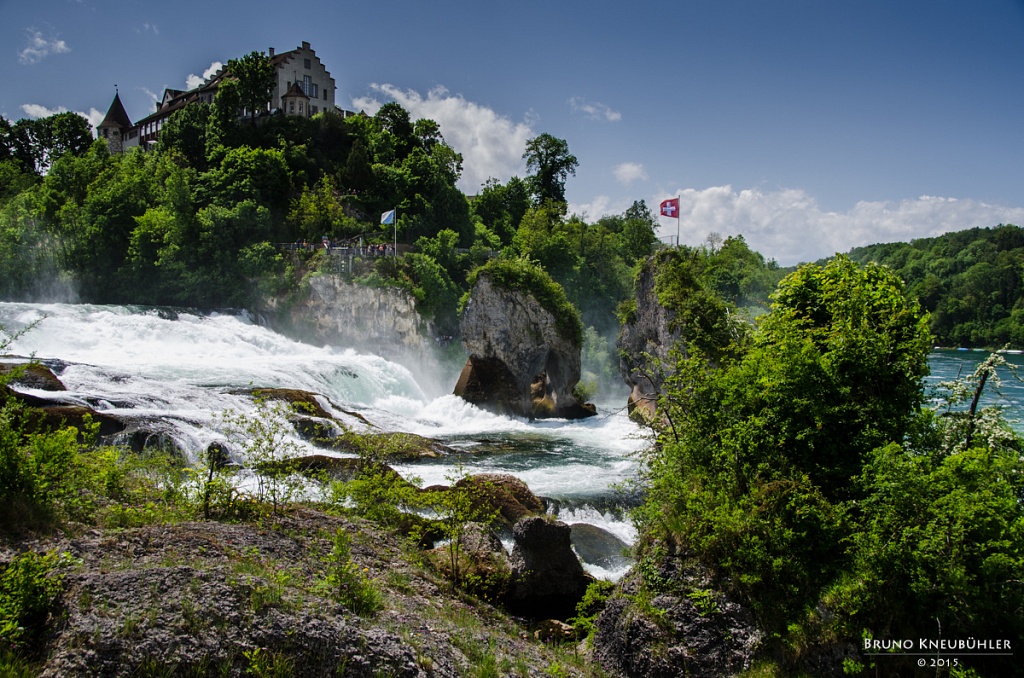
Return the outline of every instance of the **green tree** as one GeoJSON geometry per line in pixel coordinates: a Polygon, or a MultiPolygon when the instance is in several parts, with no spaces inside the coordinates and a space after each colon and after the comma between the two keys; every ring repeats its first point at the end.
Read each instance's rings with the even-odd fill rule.
{"type": "Polygon", "coordinates": [[[655,234],[657,223],[644,200],[635,201],[630,208],[626,211],[620,235],[622,258],[630,265],[650,254],[652,246],[658,240],[655,234]]]}
{"type": "Polygon", "coordinates": [[[76,113],[64,112],[34,120],[28,119],[20,119],[12,125],[6,124],[1,132],[5,138],[4,145],[6,149],[3,153],[18,161],[24,171],[44,175],[55,161],[66,153],[81,155],[93,144],[92,130],[87,120],[76,113]]]}
{"type": "Polygon", "coordinates": [[[845,566],[844,525],[850,505],[863,496],[855,481],[873,449],[909,435],[922,400],[929,338],[925,319],[892,271],[874,266],[861,268],[842,256],[824,266],[806,265],[782,281],[770,312],[757,329],[749,348],[734,358],[726,352],[714,368],[703,350],[686,345],[690,354],[677,363],[661,408],[667,422],[646,462],[651,497],[642,514],[649,530],[666,532],[719,575],[721,583],[750,603],[764,628],[778,632],[803,615],[845,566]]]}
{"type": "Polygon", "coordinates": [[[258,114],[268,110],[273,98],[273,91],[276,84],[276,70],[270,59],[262,52],[254,51],[238,59],[229,60],[226,69],[237,82],[238,99],[249,115],[251,124],[255,127],[255,119],[258,114]]]}
{"type": "Polygon", "coordinates": [[[241,134],[237,121],[242,106],[239,82],[233,78],[225,78],[219,85],[213,102],[206,133],[207,143],[207,165],[212,166],[219,163],[228,149],[241,145],[241,134]]]}
{"type": "Polygon", "coordinates": [[[417,308],[425,315],[434,319],[440,330],[446,332],[454,330],[458,325],[456,311],[461,292],[445,269],[432,258],[423,254],[414,253],[404,256],[405,264],[409,269],[414,286],[412,291],[417,302],[417,308]]]}
{"type": "Polygon", "coordinates": [[[806,383],[799,372],[782,382],[801,386],[792,396],[821,401],[806,413],[802,431],[787,454],[834,496],[859,469],[863,454],[878,446],[902,439],[923,401],[922,380],[928,371],[927,355],[932,343],[926,320],[916,301],[906,296],[902,281],[888,269],[872,265],[861,267],[844,257],[838,257],[824,266],[805,265],[782,281],[773,297],[772,312],[766,317],[757,336],[757,347],[769,355],[774,351],[792,351],[812,359],[810,366],[821,375],[818,388],[806,383]]]}
{"type": "Polygon", "coordinates": [[[530,205],[529,190],[526,183],[518,177],[513,176],[504,186],[495,179],[489,179],[484,185],[472,205],[473,212],[495,233],[499,236],[503,245],[511,245],[513,237],[530,205]]]}
{"type": "Polygon", "coordinates": [[[291,178],[283,152],[278,149],[265,149],[246,147],[228,149],[219,164],[200,177],[208,188],[211,203],[224,206],[233,206],[248,199],[283,214],[286,208],[291,186],[291,178]]]}
{"type": "Polygon", "coordinates": [[[136,225],[136,217],[142,216],[151,205],[156,189],[153,169],[157,158],[135,151],[119,157],[105,167],[88,191],[79,215],[68,222],[63,237],[72,239],[68,263],[80,282],[84,293],[90,298],[103,303],[124,301],[123,276],[131,234],[136,225]]]}
{"type": "Polygon", "coordinates": [[[527,169],[532,172],[527,179],[536,204],[541,204],[549,200],[558,203],[565,203],[565,183],[569,175],[574,176],[578,165],[578,159],[571,154],[566,141],[545,133],[528,140],[523,158],[527,163],[527,169]]]}
{"type": "Polygon", "coordinates": [[[361,233],[362,225],[346,214],[340,193],[333,178],[325,175],[313,188],[308,187],[304,189],[299,197],[293,200],[288,219],[292,229],[292,234],[306,239],[311,242],[317,242],[323,235],[327,235],[333,239],[351,237],[361,233]]]}
{"type": "Polygon", "coordinates": [[[917,296],[924,307],[931,312],[931,329],[940,345],[998,348],[1009,342],[1016,348],[1024,346],[1018,324],[1013,321],[1014,310],[1024,307],[1024,230],[1015,225],[1001,225],[991,228],[976,228],[911,242],[876,245],[852,250],[849,257],[860,262],[875,262],[893,269],[917,296]]]}
{"type": "Polygon", "coordinates": [[[193,103],[173,113],[166,121],[160,133],[156,146],[158,152],[176,152],[185,164],[201,172],[207,170],[207,129],[210,123],[212,107],[205,103],[193,103]]]}
{"type": "Polygon", "coordinates": [[[383,105],[374,116],[374,121],[378,127],[377,146],[375,153],[380,161],[387,162],[395,162],[403,160],[415,145],[414,127],[408,112],[399,104],[395,102],[388,102],[383,105]]]}

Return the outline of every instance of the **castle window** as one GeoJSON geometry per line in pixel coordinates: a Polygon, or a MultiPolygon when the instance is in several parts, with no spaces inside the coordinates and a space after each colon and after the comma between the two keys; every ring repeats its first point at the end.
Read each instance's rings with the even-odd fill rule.
{"type": "Polygon", "coordinates": [[[315,106],[311,106],[310,113],[312,115],[316,115],[318,111],[317,107],[315,106]]]}
{"type": "Polygon", "coordinates": [[[303,83],[303,91],[307,97],[314,98],[318,98],[318,85],[312,82],[311,76],[304,76],[303,83]]]}
{"type": "Polygon", "coordinates": [[[311,67],[311,60],[309,59],[304,59],[304,65],[305,69],[310,69],[311,67]]]}

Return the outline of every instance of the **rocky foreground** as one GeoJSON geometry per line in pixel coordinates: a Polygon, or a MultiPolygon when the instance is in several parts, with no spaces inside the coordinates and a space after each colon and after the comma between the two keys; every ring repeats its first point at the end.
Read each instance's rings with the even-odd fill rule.
{"type": "Polygon", "coordinates": [[[78,536],[57,536],[34,542],[9,543],[0,548],[0,561],[8,562],[20,550],[68,552],[73,560],[62,568],[64,586],[51,613],[41,672],[42,676],[229,675],[329,676],[607,675],[585,657],[575,640],[549,645],[535,638],[536,626],[514,618],[486,602],[457,591],[425,565],[423,556],[407,544],[361,519],[328,515],[311,509],[297,509],[281,516],[268,515],[257,523],[190,522],[125,529],[92,529],[78,536]],[[380,610],[358,614],[329,596],[322,583],[330,568],[333,536],[340,530],[351,536],[351,561],[380,594],[380,610]]]}

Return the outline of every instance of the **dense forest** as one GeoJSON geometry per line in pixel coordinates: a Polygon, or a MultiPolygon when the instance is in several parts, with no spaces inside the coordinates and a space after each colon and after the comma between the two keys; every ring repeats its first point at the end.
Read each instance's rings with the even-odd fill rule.
{"type": "Polygon", "coordinates": [[[993,228],[977,228],[904,243],[878,244],[852,250],[848,257],[860,263],[873,262],[888,266],[903,279],[910,291],[930,314],[930,329],[939,345],[945,346],[1002,348],[1007,343],[1013,348],[1024,349],[1024,229],[1014,225],[1000,225],[993,228]]]}

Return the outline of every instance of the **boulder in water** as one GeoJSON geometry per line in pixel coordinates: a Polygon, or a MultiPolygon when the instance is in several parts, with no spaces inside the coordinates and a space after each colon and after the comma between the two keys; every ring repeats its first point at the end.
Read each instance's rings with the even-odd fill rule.
{"type": "Polygon", "coordinates": [[[469,489],[479,512],[495,514],[495,523],[509,530],[521,518],[532,515],[543,514],[544,510],[543,502],[536,496],[522,480],[507,474],[477,474],[461,479],[456,483],[456,487],[469,489]]]}
{"type": "Polygon", "coordinates": [[[0,374],[8,375],[22,367],[22,373],[12,380],[12,383],[23,387],[47,391],[63,391],[67,390],[65,386],[49,367],[39,363],[2,363],[0,367],[0,374]]]}
{"type": "MultiPolygon", "coordinates": [[[[560,310],[543,294],[535,294],[528,284],[511,285],[510,276],[485,269],[478,273],[460,322],[460,329],[469,357],[455,388],[455,394],[481,407],[502,413],[532,418],[583,418],[597,413],[592,404],[578,404],[572,392],[581,377],[580,356],[579,317],[564,318],[555,313],[560,310]]],[[[539,283],[548,294],[560,297],[569,313],[573,312],[559,286],[548,278],[539,283]]],[[[516,271],[517,263],[506,264],[516,271]]]]}
{"type": "Polygon", "coordinates": [[[582,562],[589,565],[593,565],[606,569],[620,569],[628,567],[632,561],[626,554],[629,548],[628,544],[613,534],[599,527],[584,523],[571,524],[571,544],[582,562]]]}
{"type": "Polygon", "coordinates": [[[532,516],[518,520],[513,529],[515,544],[511,557],[511,584],[504,602],[510,611],[533,619],[566,619],[575,613],[576,606],[582,598],[592,578],[586,574],[571,547],[569,525],[551,521],[544,517],[532,516]]]}
{"type": "Polygon", "coordinates": [[[30,417],[37,425],[47,430],[56,430],[66,426],[74,426],[83,437],[87,429],[86,423],[87,417],[94,425],[98,424],[98,436],[103,437],[114,436],[125,431],[126,425],[116,417],[84,406],[72,405],[58,405],[60,406],[43,407],[32,413],[30,417]]]}
{"type": "Polygon", "coordinates": [[[317,395],[311,392],[298,389],[282,388],[255,388],[235,391],[233,393],[253,396],[255,398],[271,401],[283,402],[290,406],[294,411],[323,419],[332,419],[331,414],[326,411],[317,399],[317,395]]]}
{"type": "Polygon", "coordinates": [[[402,432],[381,432],[377,433],[346,433],[326,441],[322,439],[312,441],[320,445],[326,444],[330,449],[364,455],[383,461],[394,462],[406,462],[424,459],[437,459],[460,451],[435,440],[414,434],[402,432]]]}
{"type": "Polygon", "coordinates": [[[118,445],[124,445],[135,453],[158,452],[166,453],[181,460],[187,460],[189,456],[187,450],[183,449],[166,430],[162,430],[161,422],[151,421],[140,424],[134,422],[124,431],[114,436],[112,442],[118,445]]]}

